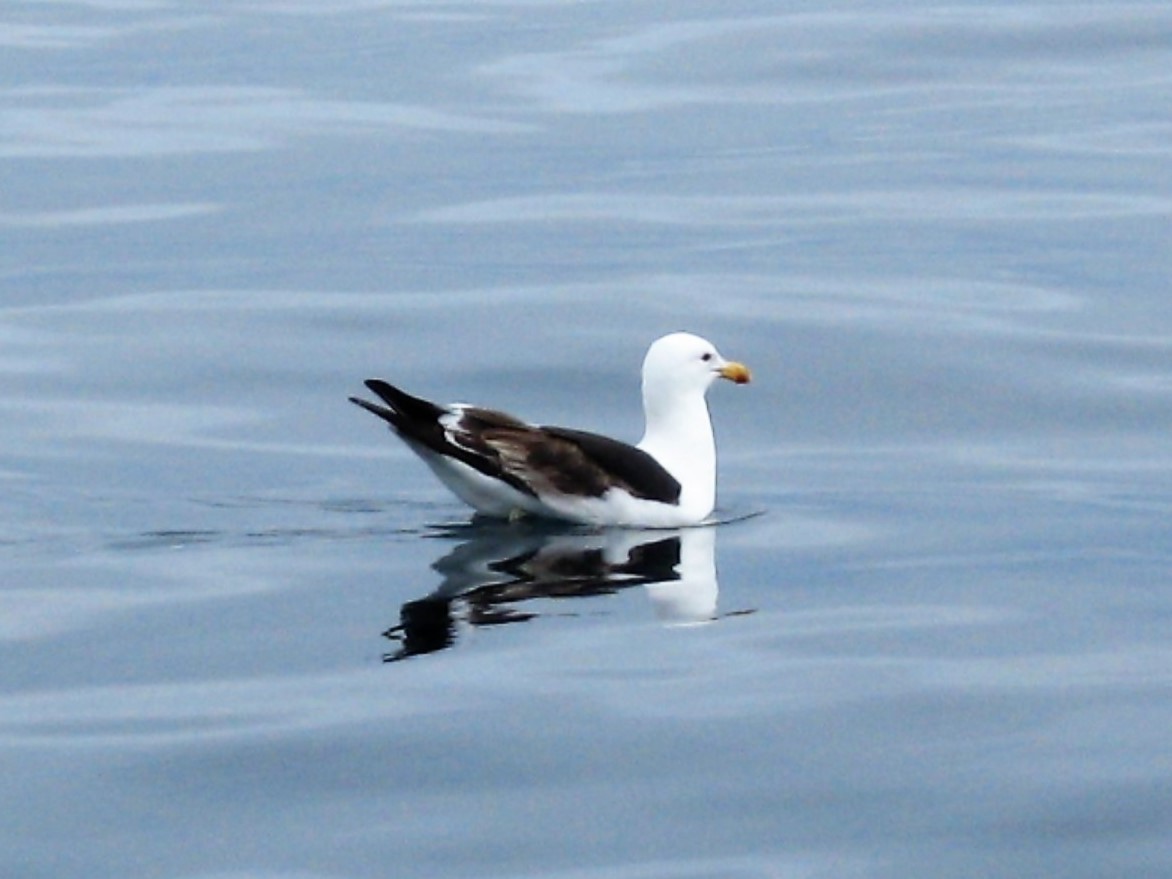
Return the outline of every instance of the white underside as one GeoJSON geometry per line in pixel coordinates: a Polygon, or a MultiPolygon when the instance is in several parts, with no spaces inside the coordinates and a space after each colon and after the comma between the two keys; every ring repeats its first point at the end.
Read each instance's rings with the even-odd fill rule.
{"type": "Polygon", "coordinates": [[[685,505],[668,504],[635,497],[623,490],[613,489],[598,497],[557,494],[538,497],[522,492],[459,461],[411,444],[412,449],[421,457],[441,482],[461,500],[483,515],[504,518],[527,515],[585,524],[654,527],[679,527],[697,524],[709,515],[712,506],[702,509],[690,509],[685,505]]]}

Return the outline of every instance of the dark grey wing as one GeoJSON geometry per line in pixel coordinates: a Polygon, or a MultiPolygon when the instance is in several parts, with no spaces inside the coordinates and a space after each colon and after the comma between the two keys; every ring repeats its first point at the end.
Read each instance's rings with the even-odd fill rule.
{"type": "Polygon", "coordinates": [[[669,504],[679,503],[681,484],[649,454],[633,446],[595,433],[556,427],[533,427],[503,412],[475,407],[444,407],[406,393],[384,381],[372,378],[365,383],[387,406],[353,397],[349,400],[388,422],[398,435],[418,451],[424,451],[452,458],[533,497],[551,493],[600,497],[613,488],[622,488],[637,497],[669,504]]]}
{"type": "Polygon", "coordinates": [[[491,410],[471,408],[460,410],[444,407],[427,400],[413,396],[382,380],[370,379],[364,384],[384,402],[384,406],[356,397],[349,397],[350,401],[386,421],[401,438],[418,452],[428,452],[460,461],[487,476],[497,479],[526,494],[536,494],[527,482],[504,468],[499,450],[485,440],[486,432],[496,429],[535,430],[511,416],[491,410]],[[445,425],[442,418],[459,413],[459,419],[453,424],[445,425]]]}
{"type": "Polygon", "coordinates": [[[610,487],[621,487],[637,497],[669,504],[678,503],[682,486],[662,465],[646,452],[626,443],[594,433],[558,427],[545,427],[540,429],[542,434],[576,450],[569,457],[579,462],[578,467],[599,472],[598,479],[603,483],[594,494],[600,494],[610,487]]]}

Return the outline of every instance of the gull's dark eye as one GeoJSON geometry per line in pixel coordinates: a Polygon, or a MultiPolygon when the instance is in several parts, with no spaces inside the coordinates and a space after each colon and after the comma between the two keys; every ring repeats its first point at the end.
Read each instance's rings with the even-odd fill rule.
{"type": "Polygon", "coordinates": [[[711,361],[714,355],[710,352],[706,352],[701,357],[702,361],[707,362],[711,361]]]}

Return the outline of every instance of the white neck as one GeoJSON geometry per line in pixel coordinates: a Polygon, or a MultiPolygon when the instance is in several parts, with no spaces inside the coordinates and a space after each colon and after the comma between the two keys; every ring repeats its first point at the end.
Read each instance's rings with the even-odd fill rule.
{"type": "Polygon", "coordinates": [[[680,508],[695,512],[701,518],[710,514],[715,502],[716,464],[715,442],[708,410],[703,393],[680,394],[666,397],[657,394],[655,404],[650,402],[644,388],[645,434],[637,446],[650,454],[681,483],[680,508]]]}

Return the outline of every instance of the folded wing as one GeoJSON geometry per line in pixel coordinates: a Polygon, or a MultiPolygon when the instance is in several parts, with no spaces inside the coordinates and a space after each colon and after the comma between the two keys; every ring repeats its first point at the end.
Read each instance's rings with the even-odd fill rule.
{"type": "Polygon", "coordinates": [[[365,385],[387,405],[383,406],[352,396],[351,401],[388,422],[395,432],[420,455],[439,455],[454,459],[537,499],[554,495],[600,498],[613,488],[623,490],[635,497],[671,504],[679,501],[681,484],[649,454],[628,444],[596,434],[563,428],[532,426],[500,411],[464,405],[443,407],[404,392],[384,381],[371,379],[365,385]]]}

